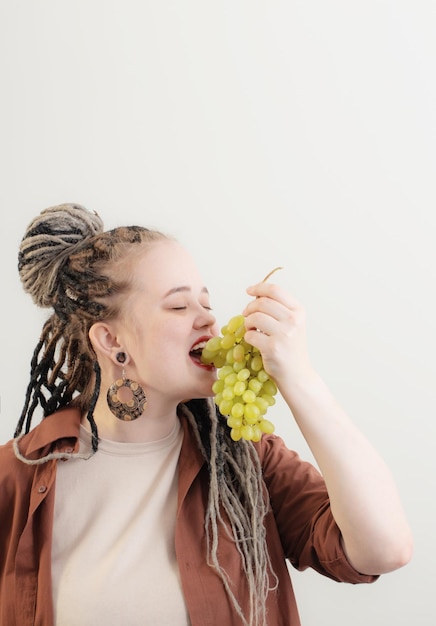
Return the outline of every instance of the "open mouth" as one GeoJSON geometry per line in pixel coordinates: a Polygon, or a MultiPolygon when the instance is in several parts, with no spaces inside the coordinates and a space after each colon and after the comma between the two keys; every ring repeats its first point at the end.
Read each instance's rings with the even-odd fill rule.
{"type": "Polygon", "coordinates": [[[205,368],[210,369],[214,369],[213,366],[208,365],[202,362],[202,358],[201,360],[203,350],[207,342],[207,339],[203,339],[198,342],[194,344],[189,353],[190,358],[198,365],[200,365],[205,368]]]}

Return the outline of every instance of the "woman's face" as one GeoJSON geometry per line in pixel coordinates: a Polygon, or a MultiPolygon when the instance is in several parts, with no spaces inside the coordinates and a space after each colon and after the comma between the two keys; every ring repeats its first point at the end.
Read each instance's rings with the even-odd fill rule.
{"type": "Polygon", "coordinates": [[[217,334],[216,320],[211,312],[208,292],[190,255],[179,243],[171,240],[163,240],[146,248],[144,254],[134,263],[132,275],[133,288],[123,305],[123,312],[118,327],[118,340],[129,357],[125,375],[140,382],[150,399],[153,394],[163,394],[173,401],[180,402],[184,400],[212,395],[211,387],[216,377],[215,369],[200,363],[201,348],[210,337],[217,334]]]}

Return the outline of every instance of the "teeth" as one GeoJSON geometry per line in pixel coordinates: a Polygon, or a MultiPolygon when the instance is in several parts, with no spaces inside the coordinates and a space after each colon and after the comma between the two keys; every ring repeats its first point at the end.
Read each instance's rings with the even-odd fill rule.
{"type": "Polygon", "coordinates": [[[194,345],[191,349],[191,351],[198,350],[203,350],[207,342],[206,341],[202,341],[194,345]]]}

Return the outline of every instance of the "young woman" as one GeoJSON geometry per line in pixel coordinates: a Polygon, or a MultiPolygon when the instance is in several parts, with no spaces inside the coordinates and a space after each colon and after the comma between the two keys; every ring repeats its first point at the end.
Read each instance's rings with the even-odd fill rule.
{"type": "Polygon", "coordinates": [[[224,626],[297,626],[300,622],[285,560],[299,569],[310,567],[335,580],[356,583],[374,581],[378,575],[403,566],[410,559],[412,540],[392,478],[382,460],[337,404],[311,364],[306,349],[304,313],[293,297],[274,284],[262,283],[247,289],[252,299],[244,311],[247,342],[261,350],[265,368],[273,378],[315,456],[322,475],[275,436],[265,434],[260,442],[232,441],[227,424],[211,400],[215,369],[202,363],[199,355],[206,341],[218,333],[207,290],[190,255],[178,242],[163,234],[133,225],[104,232],[100,217],[78,205],[61,205],[42,212],[29,226],[21,244],[18,263],[22,284],[38,306],[53,308],[33,356],[24,408],[13,440],[0,448],[0,626],[145,626],[224,626]],[[32,416],[39,405],[45,418],[31,430],[32,416]]]}

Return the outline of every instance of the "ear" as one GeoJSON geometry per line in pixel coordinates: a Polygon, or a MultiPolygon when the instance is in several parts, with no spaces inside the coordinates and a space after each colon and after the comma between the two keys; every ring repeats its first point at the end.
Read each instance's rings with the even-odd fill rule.
{"type": "Polygon", "coordinates": [[[92,345],[97,355],[103,355],[115,362],[116,362],[116,354],[122,350],[122,347],[119,342],[113,328],[110,324],[103,322],[96,322],[91,327],[89,331],[89,337],[92,345]]]}

